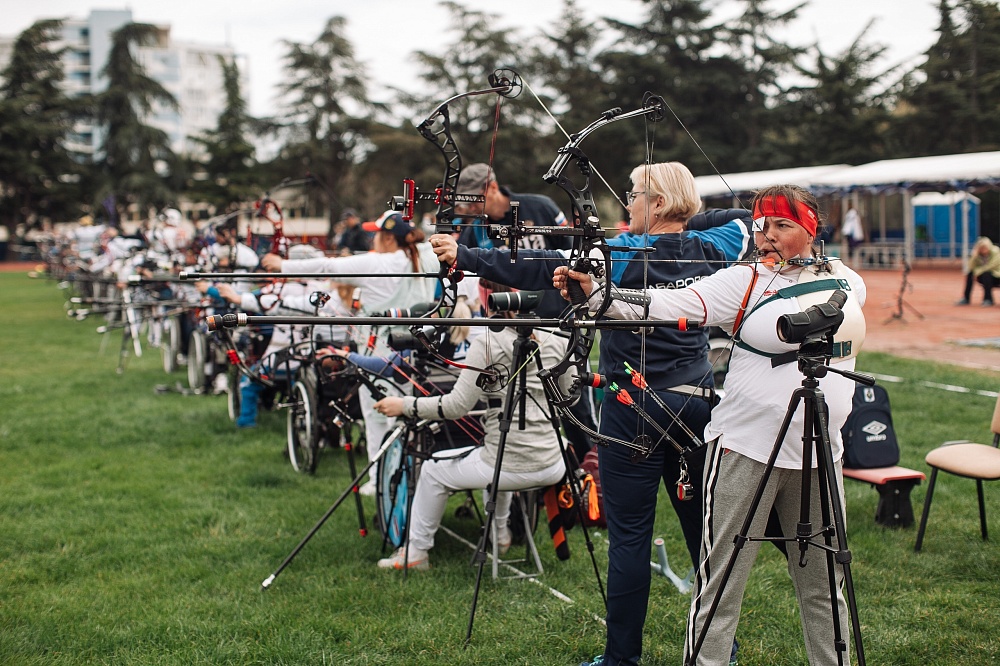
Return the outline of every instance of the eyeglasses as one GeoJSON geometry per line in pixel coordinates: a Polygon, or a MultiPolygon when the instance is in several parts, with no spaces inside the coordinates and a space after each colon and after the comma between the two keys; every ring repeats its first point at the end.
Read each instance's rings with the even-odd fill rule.
{"type": "Polygon", "coordinates": [[[628,205],[632,205],[637,197],[646,193],[645,191],[640,191],[636,192],[632,191],[625,192],[625,198],[628,205]]]}

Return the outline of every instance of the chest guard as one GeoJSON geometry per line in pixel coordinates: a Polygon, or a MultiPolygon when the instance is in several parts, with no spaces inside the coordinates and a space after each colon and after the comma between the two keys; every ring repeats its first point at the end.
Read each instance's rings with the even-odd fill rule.
{"type": "MultiPolygon", "coordinates": [[[[848,297],[842,309],[845,318],[834,337],[832,358],[836,361],[847,360],[856,356],[864,340],[866,331],[864,318],[858,298],[848,278],[848,271],[840,261],[834,261],[805,267],[800,271],[797,283],[781,289],[773,295],[759,303],[748,313],[748,317],[765,305],[777,299],[794,299],[800,312],[814,305],[826,302],[836,290],[842,290],[848,297]]],[[[772,365],[778,365],[793,361],[795,357],[795,352],[781,353],[769,353],[755,348],[738,337],[735,344],[741,348],[772,359],[772,365]]]]}

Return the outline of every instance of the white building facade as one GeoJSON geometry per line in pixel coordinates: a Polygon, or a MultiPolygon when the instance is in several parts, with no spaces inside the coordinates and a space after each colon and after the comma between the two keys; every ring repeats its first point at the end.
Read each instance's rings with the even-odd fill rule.
{"type": "MultiPolygon", "coordinates": [[[[215,127],[226,102],[221,59],[239,64],[241,90],[247,89],[245,60],[238,57],[231,47],[171,41],[169,26],[159,26],[155,43],[137,49],[135,57],[151,78],[157,81],[174,96],[178,104],[177,110],[157,104],[145,122],[167,133],[173,152],[198,156],[201,146],[191,138],[215,127]]],[[[107,88],[107,79],[101,75],[109,56],[113,31],[133,21],[132,10],[93,10],[86,19],[67,19],[63,21],[61,39],[52,46],[65,49],[63,59],[65,75],[63,84],[68,95],[98,94],[107,88]]],[[[67,139],[68,148],[87,159],[98,152],[102,141],[101,132],[88,122],[80,122],[67,139]]],[[[0,70],[8,63],[16,36],[0,37],[0,70]]]]}

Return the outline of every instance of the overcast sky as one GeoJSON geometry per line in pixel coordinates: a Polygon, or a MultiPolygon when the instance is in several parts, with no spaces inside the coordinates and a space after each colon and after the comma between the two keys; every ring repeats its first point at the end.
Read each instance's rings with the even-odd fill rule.
{"type": "MultiPolygon", "coordinates": [[[[92,6],[80,0],[4,0],[2,35],[13,36],[40,18],[70,17],[83,19],[91,9],[132,9],[134,21],[170,25],[173,39],[213,44],[230,44],[247,58],[250,87],[248,99],[252,115],[271,115],[276,109],[275,88],[281,77],[282,40],[309,42],[316,38],[327,18],[336,15],[345,16],[358,59],[367,65],[372,84],[370,90],[375,99],[387,100],[386,86],[415,90],[418,72],[407,57],[416,49],[438,53],[453,38],[445,32],[448,14],[433,0],[132,0],[120,3],[110,0],[92,6]]],[[[812,0],[782,38],[797,45],[818,41],[827,55],[847,48],[871,19],[877,20],[870,34],[873,40],[890,47],[885,65],[914,60],[933,43],[938,22],[937,0],[812,0]]],[[[552,32],[563,7],[563,0],[458,0],[467,7],[499,15],[498,28],[520,27],[522,36],[541,28],[552,32]]],[[[588,17],[611,16],[633,22],[643,16],[642,4],[635,0],[576,0],[588,17]]],[[[729,17],[738,12],[738,6],[729,0],[718,0],[717,17],[729,17]]],[[[789,0],[773,0],[770,5],[781,10],[797,3],[789,0]]]]}

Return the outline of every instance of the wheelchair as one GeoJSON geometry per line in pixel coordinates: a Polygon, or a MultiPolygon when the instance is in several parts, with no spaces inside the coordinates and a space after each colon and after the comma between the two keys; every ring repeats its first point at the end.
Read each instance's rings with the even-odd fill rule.
{"type": "Polygon", "coordinates": [[[352,474],[354,470],[353,451],[360,445],[366,445],[360,404],[357,393],[364,382],[355,367],[338,357],[331,356],[320,359],[315,356],[313,342],[306,342],[289,349],[289,357],[299,361],[297,372],[288,372],[287,394],[289,399],[282,405],[288,407],[287,424],[287,450],[290,463],[296,471],[310,474],[315,472],[321,449],[341,447],[348,451],[352,474]]]}
{"type": "MultiPolygon", "coordinates": [[[[400,419],[395,428],[388,433],[383,443],[390,442],[377,466],[376,483],[376,526],[383,537],[383,547],[397,548],[406,542],[411,506],[422,463],[431,458],[462,457],[481,445],[483,429],[480,420],[484,410],[475,409],[468,416],[471,422],[400,419]]],[[[467,491],[467,500],[456,512],[464,517],[477,517],[481,526],[484,521],[474,498],[473,491],[467,491]]],[[[453,386],[453,378],[448,375],[432,375],[428,385],[434,387],[434,393],[447,393],[453,386]]]]}

